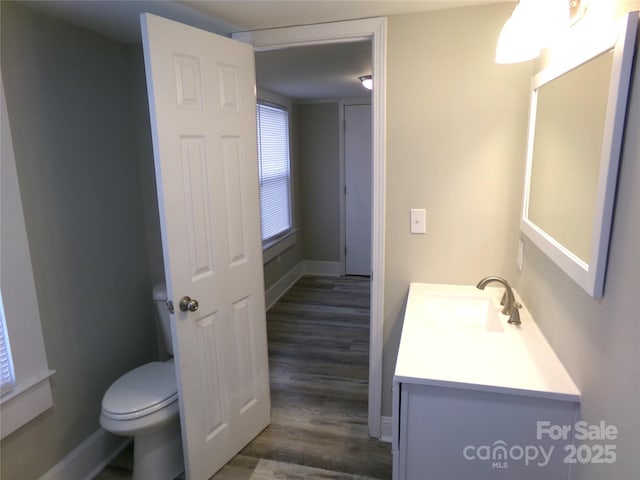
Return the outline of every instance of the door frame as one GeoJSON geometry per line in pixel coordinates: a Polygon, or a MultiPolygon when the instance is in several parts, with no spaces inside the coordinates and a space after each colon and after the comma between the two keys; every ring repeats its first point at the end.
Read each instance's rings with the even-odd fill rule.
{"type": "Polygon", "coordinates": [[[372,259],[370,311],[369,387],[368,392],[368,422],[369,436],[381,438],[384,300],[384,267],[386,172],[386,46],[387,18],[382,17],[367,19],[233,33],[232,38],[254,45],[254,51],[264,51],[304,46],[368,41],[372,42],[372,72],[374,83],[371,96],[373,128],[372,209],[372,259]]]}

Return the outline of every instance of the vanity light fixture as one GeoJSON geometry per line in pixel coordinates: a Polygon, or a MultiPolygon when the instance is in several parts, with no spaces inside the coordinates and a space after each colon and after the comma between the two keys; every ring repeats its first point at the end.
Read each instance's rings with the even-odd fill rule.
{"type": "Polygon", "coordinates": [[[580,1],[582,0],[569,0],[570,17],[570,21],[572,25],[578,22],[585,15],[587,8],[588,4],[588,0],[580,1]]]}
{"type": "Polygon", "coordinates": [[[372,90],[373,85],[372,76],[373,75],[366,75],[358,77],[361,82],[363,87],[368,90],[372,90]]]}
{"type": "Polygon", "coordinates": [[[501,64],[505,64],[522,62],[530,60],[539,56],[540,52],[540,48],[535,39],[535,27],[529,20],[534,9],[527,0],[521,0],[516,6],[511,15],[501,30],[496,50],[495,62],[501,64]]]}
{"type": "Polygon", "coordinates": [[[570,8],[579,8],[580,0],[520,0],[502,29],[499,37],[496,52],[495,62],[501,64],[522,62],[538,57],[542,49],[551,46],[557,39],[569,26],[570,8]]]}

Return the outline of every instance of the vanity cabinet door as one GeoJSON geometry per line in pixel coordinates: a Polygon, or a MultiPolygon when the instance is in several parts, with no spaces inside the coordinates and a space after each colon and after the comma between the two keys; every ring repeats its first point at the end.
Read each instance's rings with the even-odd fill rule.
{"type": "Polygon", "coordinates": [[[397,425],[397,439],[394,434],[394,480],[413,480],[481,480],[510,479],[529,480],[569,478],[569,464],[563,462],[567,454],[565,447],[572,439],[553,441],[547,438],[537,439],[537,421],[548,421],[552,425],[574,425],[577,405],[572,402],[498,393],[406,383],[398,383],[397,403],[393,418],[397,425]]]}

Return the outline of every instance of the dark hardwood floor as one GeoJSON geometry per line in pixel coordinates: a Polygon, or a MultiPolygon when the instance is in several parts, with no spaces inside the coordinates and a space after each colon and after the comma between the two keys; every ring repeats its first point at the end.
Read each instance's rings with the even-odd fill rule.
{"type": "MultiPolygon", "coordinates": [[[[306,276],[299,280],[267,313],[272,409],[272,423],[220,471],[212,480],[327,479],[391,479],[391,445],[368,437],[367,424],[369,325],[369,279],[358,277],[326,277],[306,276]]],[[[105,480],[129,478],[123,468],[118,468],[117,460],[96,479],[105,480]]],[[[120,465],[130,463],[125,459],[120,458],[120,465]]]]}

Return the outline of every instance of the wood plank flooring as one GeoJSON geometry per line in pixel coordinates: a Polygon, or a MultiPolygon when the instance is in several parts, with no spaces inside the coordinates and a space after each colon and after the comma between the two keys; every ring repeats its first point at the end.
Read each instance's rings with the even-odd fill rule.
{"type": "MultiPolygon", "coordinates": [[[[326,277],[306,276],[298,281],[267,313],[272,409],[272,423],[216,475],[212,480],[329,479],[391,479],[391,445],[368,437],[367,426],[369,325],[369,279],[358,277],[326,277]]],[[[126,469],[118,468],[118,460],[95,479],[111,480],[128,478],[126,469]]],[[[119,459],[120,465],[128,463],[126,454],[119,459]]]]}

